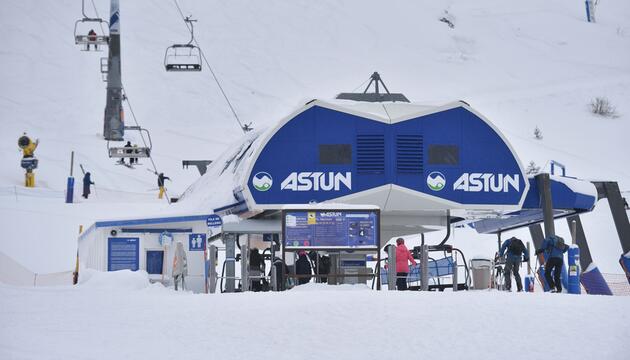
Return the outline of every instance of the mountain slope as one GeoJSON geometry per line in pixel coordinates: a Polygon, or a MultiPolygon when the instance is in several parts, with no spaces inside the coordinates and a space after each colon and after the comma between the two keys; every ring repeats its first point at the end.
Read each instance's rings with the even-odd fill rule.
{"type": "MultiPolygon", "coordinates": [[[[464,99],[495,123],[511,141],[525,165],[531,160],[542,166],[552,159],[567,165],[569,175],[619,181],[622,189],[630,189],[630,178],[625,147],[630,131],[630,4],[622,0],[609,0],[598,5],[598,24],[585,23],[583,3],[558,0],[535,0],[518,3],[493,0],[411,1],[283,1],[275,0],[267,2],[179,1],[184,13],[198,18],[195,34],[242,121],[259,129],[274,123],[311,98],[332,98],[337,92],[357,90],[374,70],[379,71],[391,91],[402,92],[412,100],[436,103],[464,99]],[[588,104],[595,96],[606,96],[617,108],[618,118],[600,118],[589,113],[588,104]],[[536,125],[543,131],[543,141],[532,138],[536,125]],[[452,29],[437,19],[447,16],[456,26],[452,29]]],[[[94,219],[172,210],[155,198],[156,180],[147,161],[134,171],[114,164],[101,137],[105,90],[99,71],[99,58],[107,53],[80,52],[72,40],[74,21],[81,16],[79,2],[67,0],[51,2],[8,0],[0,14],[0,80],[0,212],[6,235],[0,242],[1,249],[32,269],[60,271],[63,264],[73,264],[78,224],[88,225],[94,219]],[[72,150],[78,162],[92,172],[98,191],[89,201],[70,206],[61,205],[72,150]],[[16,142],[24,130],[40,141],[36,191],[20,188],[23,178],[16,142]],[[27,253],[15,239],[32,242],[38,250],[27,253]],[[47,258],[45,249],[55,248],[53,261],[47,258]]],[[[166,73],[162,66],[164,51],[171,43],[187,41],[188,34],[173,2],[153,0],[121,1],[121,17],[123,82],[137,120],[152,133],[156,166],[174,180],[168,185],[172,196],[180,193],[199,177],[195,169],[181,170],[181,159],[214,159],[242,135],[208,70],[195,74],[166,73]]],[[[108,2],[96,0],[99,15],[109,17],[108,2]]],[[[614,229],[605,227],[595,237],[615,239],[614,229]]],[[[89,16],[95,14],[90,2],[85,2],[89,16]]],[[[126,104],[126,123],[134,121],[126,104]]],[[[130,140],[140,143],[138,136],[130,133],[130,140]]]]}

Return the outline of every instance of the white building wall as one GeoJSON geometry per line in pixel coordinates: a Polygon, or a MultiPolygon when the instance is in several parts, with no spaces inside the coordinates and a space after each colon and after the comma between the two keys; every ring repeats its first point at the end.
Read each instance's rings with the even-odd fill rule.
{"type": "MultiPolygon", "coordinates": [[[[79,256],[81,267],[103,271],[107,271],[108,258],[108,240],[111,236],[111,231],[116,229],[118,238],[139,238],[139,270],[146,270],[147,260],[147,250],[165,250],[164,275],[152,274],[149,279],[156,281],[164,281],[166,286],[172,286],[172,266],[174,254],[175,242],[181,242],[187,255],[188,269],[187,287],[196,292],[204,292],[204,251],[189,251],[189,233],[173,233],[173,244],[163,247],[159,242],[160,233],[130,233],[122,232],[120,227],[104,227],[95,229],[79,241],[79,256]]],[[[184,222],[164,223],[157,225],[133,226],[137,228],[191,228],[193,233],[200,233],[207,234],[207,226],[205,221],[196,221],[192,222],[184,222]]]]}

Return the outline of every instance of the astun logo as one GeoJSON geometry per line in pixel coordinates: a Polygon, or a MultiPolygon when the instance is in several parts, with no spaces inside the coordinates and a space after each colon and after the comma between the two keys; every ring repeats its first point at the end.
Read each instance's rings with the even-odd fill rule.
{"type": "Polygon", "coordinates": [[[265,172],[259,172],[254,175],[254,176],[252,180],[252,183],[255,189],[259,191],[268,191],[271,187],[273,183],[273,179],[272,179],[271,175],[265,172]]]}
{"type": "Polygon", "coordinates": [[[281,183],[281,190],[302,191],[340,191],[342,185],[350,191],[352,188],[351,172],[342,173],[338,172],[299,172],[301,173],[293,172],[281,183]]]}
{"type": "Polygon", "coordinates": [[[453,186],[453,190],[461,190],[467,192],[509,192],[511,188],[518,192],[520,189],[520,178],[519,174],[510,175],[506,174],[478,173],[463,173],[455,182],[453,186]]]}
{"type": "Polygon", "coordinates": [[[430,173],[427,177],[427,184],[430,189],[434,191],[439,191],[443,189],[445,187],[446,183],[446,179],[444,175],[440,172],[436,171],[430,173]]]}

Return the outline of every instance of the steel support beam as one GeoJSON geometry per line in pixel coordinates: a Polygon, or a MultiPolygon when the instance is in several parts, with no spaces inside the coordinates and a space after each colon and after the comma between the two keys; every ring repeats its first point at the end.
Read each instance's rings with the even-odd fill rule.
{"type": "Polygon", "coordinates": [[[575,241],[580,249],[580,265],[583,270],[587,268],[593,261],[587,241],[585,235],[582,223],[579,215],[573,215],[566,218],[569,229],[571,229],[571,225],[575,220],[575,241]]]}
{"type": "Polygon", "coordinates": [[[548,173],[540,173],[542,174],[536,175],[536,179],[539,190],[540,198],[540,204],[543,211],[543,220],[545,233],[545,237],[555,235],[555,231],[553,211],[550,177],[548,173]]]}
{"type": "Polygon", "coordinates": [[[540,249],[544,240],[544,234],[542,228],[540,224],[529,225],[529,229],[532,240],[534,244],[535,249],[540,249]]]}

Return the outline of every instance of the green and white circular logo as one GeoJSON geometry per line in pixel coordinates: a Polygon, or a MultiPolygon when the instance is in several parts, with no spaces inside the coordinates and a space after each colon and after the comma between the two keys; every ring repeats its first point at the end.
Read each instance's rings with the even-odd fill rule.
{"type": "Polygon", "coordinates": [[[440,172],[436,171],[430,173],[427,177],[427,184],[429,188],[430,189],[434,191],[440,191],[445,187],[446,183],[446,179],[444,175],[440,172]]]}
{"type": "Polygon", "coordinates": [[[267,191],[270,189],[273,183],[273,179],[272,179],[271,175],[265,172],[259,172],[254,175],[254,176],[252,180],[252,183],[255,189],[262,192],[267,191]]]}

